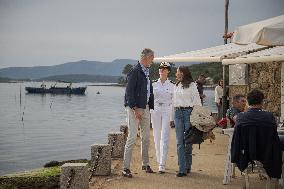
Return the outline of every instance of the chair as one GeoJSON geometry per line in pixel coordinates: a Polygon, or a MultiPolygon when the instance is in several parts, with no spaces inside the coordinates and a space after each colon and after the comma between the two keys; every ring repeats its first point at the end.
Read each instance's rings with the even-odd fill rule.
{"type": "Polygon", "coordinates": [[[261,181],[262,180],[267,180],[266,185],[266,189],[277,189],[278,187],[278,179],[274,178],[270,178],[267,174],[264,168],[262,163],[258,161],[254,161],[254,164],[252,164],[250,163],[246,169],[242,172],[243,178],[243,180],[242,189],[250,189],[250,181],[249,176],[252,174],[258,174],[261,181]]]}
{"type": "Polygon", "coordinates": [[[279,138],[276,130],[273,126],[253,125],[239,125],[235,127],[231,145],[231,162],[236,164],[242,173],[244,179],[242,189],[250,189],[250,182],[249,175],[255,173],[259,174],[261,179],[267,178],[266,189],[274,189],[278,188],[278,180],[281,176],[282,168],[281,170],[282,158],[282,151],[279,138]]]}

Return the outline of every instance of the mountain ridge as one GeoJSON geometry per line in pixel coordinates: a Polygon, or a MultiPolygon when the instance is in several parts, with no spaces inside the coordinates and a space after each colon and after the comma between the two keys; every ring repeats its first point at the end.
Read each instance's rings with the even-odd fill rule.
{"type": "Polygon", "coordinates": [[[122,76],[122,70],[126,64],[136,64],[138,60],[128,59],[116,59],[112,62],[90,61],[86,60],[82,60],[75,62],[69,62],[57,65],[49,66],[45,66],[23,67],[12,67],[4,68],[0,69],[0,77],[7,77],[12,79],[16,79],[27,78],[34,80],[46,77],[57,75],[83,74],[92,75],[97,75],[118,76],[122,76]]]}
{"type": "Polygon", "coordinates": [[[106,83],[117,83],[119,80],[120,76],[113,76],[97,75],[79,74],[70,74],[68,75],[56,75],[43,78],[37,79],[37,81],[54,81],[71,82],[77,83],[84,82],[90,82],[97,83],[101,82],[106,83]]]}
{"type": "MultiPolygon", "coordinates": [[[[84,74],[89,75],[93,75],[116,76],[123,76],[122,72],[124,67],[128,64],[132,65],[136,64],[138,60],[130,59],[116,59],[110,62],[95,61],[83,60],[73,62],[69,62],[61,64],[49,66],[44,66],[22,67],[12,67],[4,68],[0,69],[0,77],[4,78],[17,79],[27,79],[36,80],[53,76],[64,75],[80,75],[84,74]]],[[[197,63],[176,63],[176,66],[185,65],[191,65],[197,63]]]]}

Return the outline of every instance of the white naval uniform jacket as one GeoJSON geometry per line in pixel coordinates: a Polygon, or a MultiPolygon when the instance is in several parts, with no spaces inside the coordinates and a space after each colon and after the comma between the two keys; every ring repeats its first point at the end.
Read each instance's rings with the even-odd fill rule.
{"type": "Polygon", "coordinates": [[[154,101],[154,110],[150,110],[153,111],[164,111],[168,110],[171,116],[172,116],[172,111],[173,111],[172,107],[174,88],[174,83],[171,81],[167,79],[162,85],[162,83],[160,79],[157,80],[152,83],[153,87],[154,101]]]}

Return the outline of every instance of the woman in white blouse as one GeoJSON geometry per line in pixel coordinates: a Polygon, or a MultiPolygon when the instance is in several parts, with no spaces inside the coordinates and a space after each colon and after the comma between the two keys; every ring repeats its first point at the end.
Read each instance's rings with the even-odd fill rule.
{"type": "Polygon", "coordinates": [[[201,106],[201,102],[199,94],[197,88],[196,84],[193,80],[192,76],[188,67],[181,66],[177,70],[176,76],[177,82],[174,89],[173,101],[173,105],[175,110],[175,118],[176,134],[177,150],[179,170],[176,176],[181,177],[185,176],[191,172],[192,158],[192,145],[185,145],[184,138],[184,133],[189,130],[191,126],[190,121],[190,115],[194,106],[197,105],[201,106]]]}
{"type": "Polygon", "coordinates": [[[223,88],[223,80],[221,80],[223,79],[219,80],[218,84],[215,88],[215,102],[217,107],[218,113],[218,120],[222,118],[222,104],[223,88]]]}

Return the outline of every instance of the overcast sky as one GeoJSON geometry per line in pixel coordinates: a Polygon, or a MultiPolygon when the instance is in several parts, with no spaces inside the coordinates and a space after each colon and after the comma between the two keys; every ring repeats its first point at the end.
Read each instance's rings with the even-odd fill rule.
{"type": "MultiPolygon", "coordinates": [[[[109,61],[122,58],[138,59],[141,49],[147,47],[152,49],[156,52],[156,56],[163,56],[223,44],[222,36],[224,31],[224,0],[119,0],[21,0],[0,0],[0,68],[18,66],[55,65],[73,61],[86,60],[109,61]]],[[[238,26],[284,14],[284,0],[230,0],[229,13],[229,30],[232,31],[238,26]]]]}

